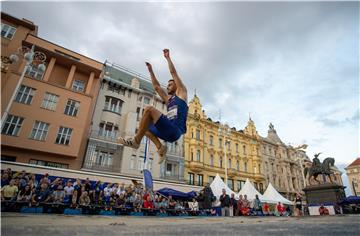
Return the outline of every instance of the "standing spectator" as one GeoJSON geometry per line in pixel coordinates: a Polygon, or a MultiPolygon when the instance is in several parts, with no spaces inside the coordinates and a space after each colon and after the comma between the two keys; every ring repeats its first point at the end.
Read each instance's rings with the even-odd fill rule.
{"type": "Polygon", "coordinates": [[[203,209],[211,209],[212,207],[212,201],[213,203],[216,199],[216,198],[213,193],[212,189],[210,188],[210,184],[207,184],[204,189],[203,192],[203,203],[202,205],[203,209]]]}
{"type": "Polygon", "coordinates": [[[40,184],[45,183],[49,185],[51,182],[49,178],[49,174],[47,173],[45,173],[42,179],[41,179],[39,184],[42,185],[40,184]]]}
{"type": "Polygon", "coordinates": [[[242,214],[242,211],[241,211],[243,207],[243,196],[241,193],[239,196],[239,200],[237,202],[237,211],[236,215],[239,216],[243,215],[242,214]]]}
{"type": "Polygon", "coordinates": [[[235,194],[233,193],[231,194],[230,203],[230,216],[235,216],[237,211],[237,200],[235,198],[235,194]]]}
{"type": "Polygon", "coordinates": [[[38,181],[36,180],[36,176],[33,174],[29,176],[29,180],[28,185],[29,185],[31,189],[33,189],[38,187],[38,181]]]}
{"type": "Polygon", "coordinates": [[[20,190],[18,195],[17,198],[17,202],[30,202],[32,195],[32,191],[29,185],[26,185],[24,189],[20,190]]]}
{"type": "Polygon", "coordinates": [[[109,206],[111,194],[112,193],[112,189],[111,184],[106,184],[104,185],[105,187],[103,191],[104,195],[104,201],[107,207],[108,206],[109,206]]]}
{"type": "Polygon", "coordinates": [[[125,201],[126,203],[125,199],[125,195],[123,194],[122,194],[116,199],[115,206],[118,208],[124,208],[125,206],[125,201]]]}
{"type": "Polygon", "coordinates": [[[241,209],[242,215],[247,216],[250,214],[250,203],[248,199],[247,200],[247,195],[244,195],[244,199],[242,201],[242,207],[241,209]]]}
{"type": "Polygon", "coordinates": [[[86,178],[85,182],[84,183],[84,190],[88,192],[88,196],[91,190],[92,190],[91,185],[89,178],[86,178]]]}
{"type": "Polygon", "coordinates": [[[262,205],[260,200],[257,194],[256,193],[255,198],[253,201],[253,205],[254,213],[257,215],[263,215],[262,209],[262,205]]]}
{"type": "Polygon", "coordinates": [[[15,184],[15,182],[14,180],[10,180],[9,185],[3,186],[1,190],[1,199],[4,200],[10,201],[12,200],[16,200],[16,197],[18,192],[18,188],[15,184]]]}
{"type": "Polygon", "coordinates": [[[72,203],[72,199],[74,191],[74,186],[73,188],[72,183],[70,179],[67,183],[67,186],[64,187],[65,194],[64,203],[68,203],[66,204],[72,203]]]}
{"type": "Polygon", "coordinates": [[[302,216],[302,199],[300,193],[297,193],[295,200],[295,215],[298,216],[302,216]]]}
{"type": "Polygon", "coordinates": [[[229,195],[226,194],[226,190],[224,189],[222,189],[222,195],[220,195],[221,208],[222,216],[229,216],[230,199],[229,195]]]}
{"type": "Polygon", "coordinates": [[[64,190],[63,189],[62,185],[58,185],[56,190],[52,193],[52,201],[55,203],[59,204],[64,202],[65,194],[64,190]]]}

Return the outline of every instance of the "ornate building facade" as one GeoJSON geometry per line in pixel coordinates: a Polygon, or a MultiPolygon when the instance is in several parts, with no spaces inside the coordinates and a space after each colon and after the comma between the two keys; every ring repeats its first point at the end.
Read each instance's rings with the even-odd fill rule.
{"type": "Polygon", "coordinates": [[[202,186],[212,182],[217,173],[226,181],[226,177],[225,170],[227,173],[227,182],[229,187],[235,191],[240,191],[247,178],[262,192],[265,186],[265,177],[262,171],[262,159],[259,151],[262,141],[257,132],[253,121],[249,120],[248,124],[244,130],[238,130],[224,126],[207,118],[202,108],[199,98],[195,95],[189,104],[189,108],[187,126],[187,132],[184,137],[185,174],[184,172],[185,179],[189,184],[202,186]]]}
{"type": "Polygon", "coordinates": [[[355,160],[348,166],[345,168],[348,178],[352,194],[352,195],[356,196],[360,196],[360,157],[355,160]]]}

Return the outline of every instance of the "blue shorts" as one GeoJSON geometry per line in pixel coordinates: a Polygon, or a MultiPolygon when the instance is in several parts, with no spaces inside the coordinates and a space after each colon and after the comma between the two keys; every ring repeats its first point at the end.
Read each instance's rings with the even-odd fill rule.
{"type": "Polygon", "coordinates": [[[162,114],[158,120],[154,125],[150,125],[149,130],[150,132],[159,138],[167,142],[174,142],[179,139],[182,134],[181,130],[174,124],[164,115],[162,114]]]}

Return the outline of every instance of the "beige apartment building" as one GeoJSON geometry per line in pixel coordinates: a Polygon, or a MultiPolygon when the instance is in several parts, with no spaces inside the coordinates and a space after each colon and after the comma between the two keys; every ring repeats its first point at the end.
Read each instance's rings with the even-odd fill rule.
{"type": "MultiPolygon", "coordinates": [[[[133,137],[137,129],[145,107],[151,105],[166,115],[166,105],[156,93],[153,88],[152,84],[146,77],[119,65],[107,62],[105,64],[104,75],[101,80],[101,86],[99,92],[94,115],[92,120],[91,133],[89,140],[85,159],[83,165],[84,170],[115,173],[132,176],[141,176],[144,165],[145,147],[145,138],[142,140],[140,148],[136,150],[128,147],[124,147],[117,142],[118,136],[127,137],[133,137]]],[[[182,181],[184,169],[183,148],[182,137],[177,142],[171,143],[167,143],[168,149],[166,160],[160,165],[158,163],[158,157],[157,150],[154,144],[150,142],[148,156],[148,164],[147,168],[151,170],[154,179],[163,179],[177,181],[182,181]]]]}
{"type": "Polygon", "coordinates": [[[1,13],[1,103],[1,113],[5,120],[1,128],[1,138],[2,160],[13,161],[48,166],[76,169],[80,169],[82,165],[92,116],[100,84],[99,78],[102,72],[103,64],[92,59],[43,39],[37,36],[38,26],[27,20],[14,17],[5,13],[1,13]],[[27,65],[24,59],[25,54],[33,46],[35,50],[35,56],[31,64],[27,65]],[[24,71],[24,76],[22,82],[17,91],[14,90],[24,71]],[[5,109],[10,102],[11,106],[7,116],[4,116],[5,109]],[[39,67],[39,64],[45,64],[46,69],[39,67]],[[16,96],[11,100],[13,92],[16,96]],[[14,60],[17,56],[18,60],[14,60]]]}

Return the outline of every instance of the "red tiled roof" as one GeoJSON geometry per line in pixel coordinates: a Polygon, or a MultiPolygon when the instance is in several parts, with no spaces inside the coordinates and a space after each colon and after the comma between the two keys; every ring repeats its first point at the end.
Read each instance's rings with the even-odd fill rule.
{"type": "Polygon", "coordinates": [[[350,167],[360,165],[360,157],[358,158],[354,161],[347,167],[350,167]]]}

